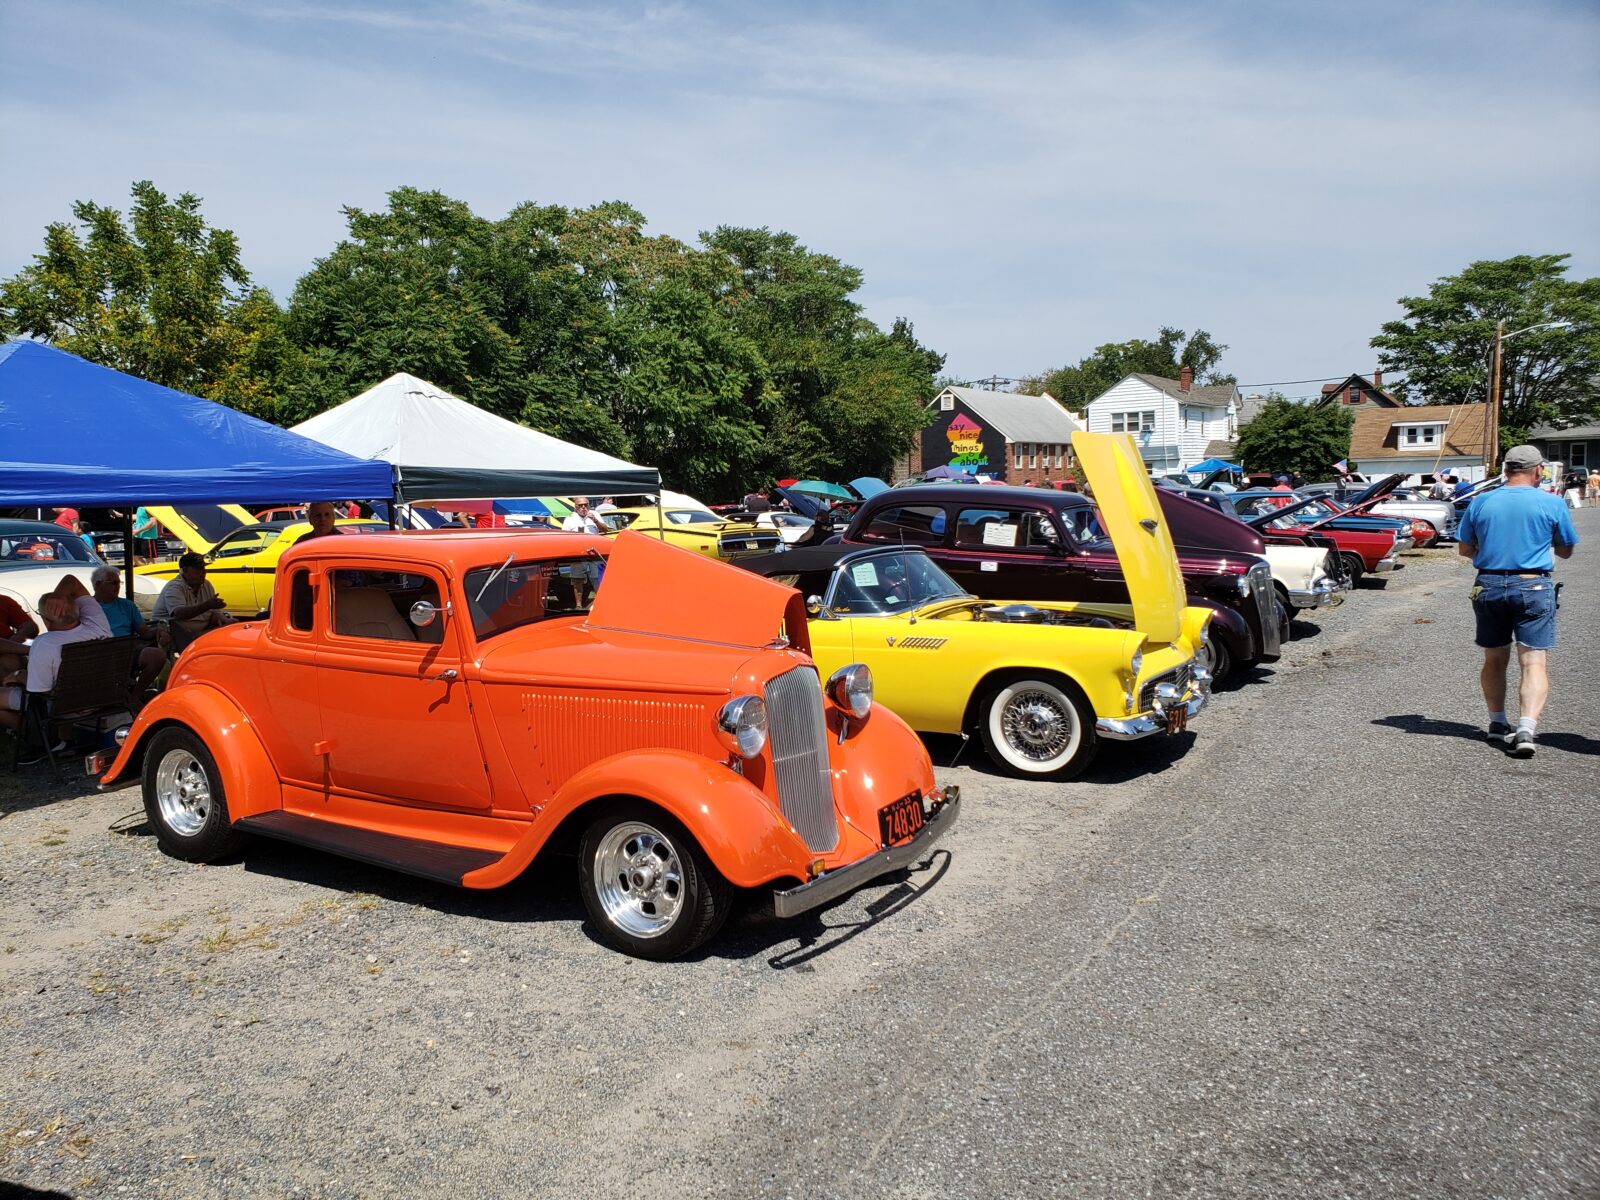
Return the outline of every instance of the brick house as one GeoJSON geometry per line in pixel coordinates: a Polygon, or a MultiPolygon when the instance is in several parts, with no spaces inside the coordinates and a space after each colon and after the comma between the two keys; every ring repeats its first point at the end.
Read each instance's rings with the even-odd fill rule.
{"type": "Polygon", "coordinates": [[[954,386],[944,388],[930,404],[934,419],[920,434],[905,462],[904,478],[941,466],[1015,485],[1037,484],[1059,478],[1073,463],[1070,441],[1073,432],[1084,429],[1083,421],[1048,394],[1034,396],[954,386]]]}

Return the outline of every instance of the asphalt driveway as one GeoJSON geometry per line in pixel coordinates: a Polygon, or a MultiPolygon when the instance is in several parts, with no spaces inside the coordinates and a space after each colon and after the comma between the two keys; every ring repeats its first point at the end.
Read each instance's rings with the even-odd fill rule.
{"type": "Polygon", "coordinates": [[[84,1196],[1194,1196],[1592,1196],[1600,1194],[1600,724],[1589,701],[1600,675],[1600,512],[1575,513],[1585,544],[1567,567],[1553,700],[1534,760],[1516,761],[1482,742],[1465,564],[1446,551],[1411,553],[1404,571],[1301,623],[1283,661],[1216,699],[1185,736],[1109,749],[1088,777],[1068,785],[1019,784],[989,772],[976,745],[934,742],[941,778],[964,788],[964,823],[929,863],[797,924],[744,913],[700,959],[661,967],[623,959],[591,939],[565,875],[486,895],[463,893],[275,844],[254,845],[236,862],[197,868],[161,856],[143,823],[136,791],[90,796],[33,768],[0,782],[0,1178],[15,1188],[84,1196]]]}

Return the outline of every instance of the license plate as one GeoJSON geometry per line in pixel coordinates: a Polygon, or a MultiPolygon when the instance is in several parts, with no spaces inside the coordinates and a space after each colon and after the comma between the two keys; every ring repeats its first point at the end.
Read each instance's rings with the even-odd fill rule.
{"type": "Polygon", "coordinates": [[[878,810],[882,846],[890,846],[909,840],[922,830],[925,820],[920,797],[913,793],[878,810]]]}
{"type": "Polygon", "coordinates": [[[1188,713],[1187,705],[1178,703],[1168,711],[1168,724],[1167,731],[1169,735],[1183,732],[1186,728],[1188,713]]]}
{"type": "Polygon", "coordinates": [[[746,549],[754,551],[759,548],[758,542],[752,541],[748,541],[744,543],[746,549]]]}

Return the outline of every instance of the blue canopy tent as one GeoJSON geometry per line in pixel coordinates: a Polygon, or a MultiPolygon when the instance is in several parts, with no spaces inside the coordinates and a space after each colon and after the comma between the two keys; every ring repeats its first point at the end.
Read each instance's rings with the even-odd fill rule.
{"type": "Polygon", "coordinates": [[[389,463],[360,459],[222,405],[107,368],[38,342],[11,341],[0,346],[0,505],[130,506],[147,503],[216,503],[263,497],[372,499],[393,497],[393,472],[389,463]]]}
{"type": "Polygon", "coordinates": [[[1186,468],[1186,473],[1209,473],[1214,471],[1227,470],[1242,473],[1243,469],[1241,465],[1229,463],[1218,458],[1211,458],[1186,468]]]}

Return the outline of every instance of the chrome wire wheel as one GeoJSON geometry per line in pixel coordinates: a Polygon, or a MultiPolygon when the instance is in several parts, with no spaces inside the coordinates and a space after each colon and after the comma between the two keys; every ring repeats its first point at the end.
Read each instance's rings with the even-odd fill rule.
{"type": "Polygon", "coordinates": [[[1093,725],[1095,717],[1072,683],[1044,678],[1022,678],[998,685],[987,697],[978,725],[991,760],[1009,773],[1022,778],[1068,779],[1084,769],[1095,755],[1098,741],[1093,725]]]}
{"type": "Polygon", "coordinates": [[[187,749],[175,748],[168,751],[160,760],[155,777],[155,793],[162,821],[174,834],[192,838],[204,829],[212,811],[211,781],[202,763],[187,749]]]}
{"type": "Polygon", "coordinates": [[[672,929],[682,911],[685,893],[684,872],[678,849],[659,829],[641,822],[623,822],[608,830],[595,848],[593,866],[594,889],[606,920],[618,929],[639,939],[657,938],[672,929]]]}

